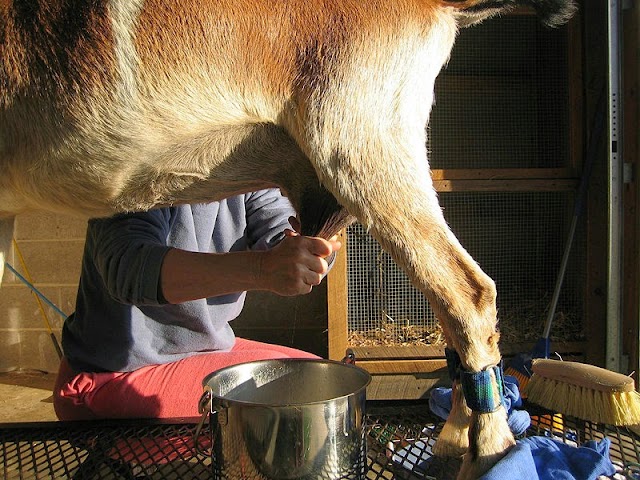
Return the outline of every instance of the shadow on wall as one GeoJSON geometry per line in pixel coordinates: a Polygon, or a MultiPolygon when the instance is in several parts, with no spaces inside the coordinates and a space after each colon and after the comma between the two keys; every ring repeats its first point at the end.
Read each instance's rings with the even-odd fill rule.
{"type": "Polygon", "coordinates": [[[249,292],[242,314],[230,324],[237,336],[258,341],[278,344],[303,350],[324,358],[328,358],[328,348],[327,285],[326,278],[319,286],[314,288],[308,295],[292,297],[285,297],[266,292],[249,292]]]}

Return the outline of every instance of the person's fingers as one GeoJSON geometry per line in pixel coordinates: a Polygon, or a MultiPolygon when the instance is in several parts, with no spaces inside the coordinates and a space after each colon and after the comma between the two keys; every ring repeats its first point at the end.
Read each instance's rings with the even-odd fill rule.
{"type": "Polygon", "coordinates": [[[309,248],[310,253],[319,257],[326,257],[333,253],[335,245],[328,241],[321,238],[313,237],[307,237],[309,241],[309,248]]]}
{"type": "Polygon", "coordinates": [[[338,239],[337,241],[337,236],[335,236],[328,240],[332,247],[332,252],[335,252],[341,249],[342,245],[342,244],[338,239]]]}
{"type": "Polygon", "coordinates": [[[338,235],[335,235],[328,240],[318,237],[310,237],[301,235],[300,230],[300,222],[296,217],[292,216],[288,219],[293,229],[285,229],[284,231],[285,237],[294,237],[299,236],[304,242],[308,242],[308,250],[314,255],[324,258],[329,256],[340,249],[342,245],[338,239],[338,235]]]}
{"type": "Polygon", "coordinates": [[[309,260],[306,267],[310,273],[310,280],[314,284],[318,284],[322,281],[322,276],[328,272],[328,263],[324,258],[315,256],[309,260]]]}
{"type": "Polygon", "coordinates": [[[322,280],[322,275],[318,273],[314,272],[309,272],[305,281],[306,284],[311,287],[316,286],[320,284],[322,280]]]}

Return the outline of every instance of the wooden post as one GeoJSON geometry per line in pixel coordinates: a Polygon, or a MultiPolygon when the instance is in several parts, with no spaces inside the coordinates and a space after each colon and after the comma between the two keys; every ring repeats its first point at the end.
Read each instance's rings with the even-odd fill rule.
{"type": "Polygon", "coordinates": [[[348,344],[348,286],[347,263],[347,234],[345,229],[338,236],[339,241],[342,243],[342,247],[338,254],[330,272],[327,277],[328,327],[328,346],[329,358],[335,360],[341,360],[345,355],[348,344]]]}

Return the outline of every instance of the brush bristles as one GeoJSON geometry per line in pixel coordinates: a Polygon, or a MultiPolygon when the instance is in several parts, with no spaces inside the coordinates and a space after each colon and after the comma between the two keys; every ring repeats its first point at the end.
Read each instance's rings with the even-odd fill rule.
{"type": "Polygon", "coordinates": [[[584,387],[573,385],[534,374],[530,379],[526,388],[526,393],[530,402],[537,404],[550,410],[593,422],[618,426],[640,424],[640,394],[634,390],[623,392],[604,392],[584,387]]]}
{"type": "Polygon", "coordinates": [[[513,376],[517,379],[520,393],[522,398],[526,398],[524,391],[525,388],[531,379],[528,375],[524,374],[516,369],[510,367],[505,370],[505,375],[513,376]]]}

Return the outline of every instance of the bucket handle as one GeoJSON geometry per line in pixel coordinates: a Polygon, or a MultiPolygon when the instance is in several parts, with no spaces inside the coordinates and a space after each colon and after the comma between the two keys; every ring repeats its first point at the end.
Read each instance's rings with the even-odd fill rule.
{"type": "MultiPolygon", "coordinates": [[[[213,449],[214,432],[211,432],[211,443],[209,447],[209,451],[206,451],[201,448],[200,437],[202,430],[206,422],[210,415],[218,414],[217,410],[213,409],[211,388],[207,386],[198,403],[198,410],[201,415],[200,421],[198,423],[194,435],[194,444],[196,452],[200,455],[207,456],[211,456],[213,449]]],[[[217,426],[219,422],[215,422],[217,426]]]]}
{"type": "Polygon", "coordinates": [[[355,353],[352,348],[347,348],[346,351],[345,355],[341,361],[343,363],[349,365],[355,365],[356,363],[356,357],[355,353]]]}

